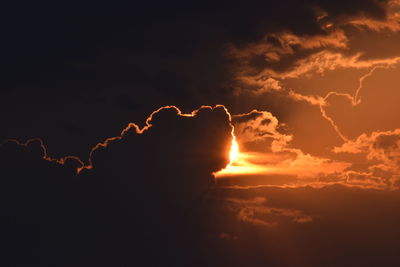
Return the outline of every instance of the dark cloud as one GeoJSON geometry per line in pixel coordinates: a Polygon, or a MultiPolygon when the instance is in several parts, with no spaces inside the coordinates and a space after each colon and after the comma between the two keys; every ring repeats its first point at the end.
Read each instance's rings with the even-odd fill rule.
{"type": "Polygon", "coordinates": [[[24,146],[11,142],[5,143],[1,148],[1,185],[2,221],[1,225],[3,254],[2,261],[5,265],[15,264],[62,265],[103,265],[134,264],[158,266],[162,264],[181,265],[191,258],[182,252],[186,249],[195,254],[194,243],[190,244],[191,250],[184,243],[194,238],[190,231],[192,227],[196,227],[197,210],[213,184],[212,173],[225,167],[229,161],[228,154],[232,138],[228,115],[223,108],[200,110],[194,118],[177,116],[175,109],[164,110],[156,114],[152,120],[153,126],[143,134],[128,131],[122,140],[111,142],[107,148],[99,149],[92,154],[94,169],[83,171],[77,176],[74,169],[80,162],[69,158],[64,165],[42,159],[46,155],[39,141],[33,141],[24,146]]]}

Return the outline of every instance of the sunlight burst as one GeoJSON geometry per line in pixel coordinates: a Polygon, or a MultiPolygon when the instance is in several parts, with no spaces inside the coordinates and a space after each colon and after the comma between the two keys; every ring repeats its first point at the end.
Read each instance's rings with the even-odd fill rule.
{"type": "Polygon", "coordinates": [[[230,163],[229,163],[230,165],[238,159],[239,155],[239,147],[235,137],[232,140],[231,148],[230,153],[230,163]]]}

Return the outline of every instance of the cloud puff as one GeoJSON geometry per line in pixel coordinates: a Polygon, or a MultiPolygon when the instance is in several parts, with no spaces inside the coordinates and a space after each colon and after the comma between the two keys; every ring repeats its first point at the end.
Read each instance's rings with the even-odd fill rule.
{"type": "Polygon", "coordinates": [[[366,160],[368,160],[368,168],[364,173],[352,172],[353,177],[366,177],[371,180],[374,180],[387,186],[385,187],[397,188],[398,185],[400,165],[400,130],[398,129],[387,131],[376,131],[369,134],[364,133],[353,140],[349,140],[340,146],[334,148],[333,152],[337,153],[360,154],[364,155],[366,160]]]}
{"type": "Polygon", "coordinates": [[[350,140],[339,147],[335,147],[333,151],[336,153],[365,153],[369,160],[376,160],[381,162],[385,164],[389,168],[393,168],[397,169],[400,165],[399,154],[400,133],[400,129],[393,129],[395,130],[379,132],[379,131],[373,132],[369,134],[363,134],[359,136],[354,140],[350,140]]]}
{"type": "Polygon", "coordinates": [[[233,115],[232,122],[235,128],[234,127],[235,134],[241,142],[252,142],[261,141],[269,138],[278,140],[282,142],[286,142],[290,141],[292,137],[288,135],[281,134],[278,130],[280,126],[278,119],[269,112],[263,111],[254,110],[250,112],[245,114],[233,115]]]}
{"type": "Polygon", "coordinates": [[[267,203],[267,199],[263,197],[258,197],[251,199],[226,199],[230,202],[234,209],[238,210],[237,219],[241,222],[253,224],[257,226],[270,227],[276,227],[279,221],[283,219],[288,219],[296,223],[305,223],[312,222],[312,217],[305,214],[299,210],[286,209],[282,208],[270,207],[267,203]]]}

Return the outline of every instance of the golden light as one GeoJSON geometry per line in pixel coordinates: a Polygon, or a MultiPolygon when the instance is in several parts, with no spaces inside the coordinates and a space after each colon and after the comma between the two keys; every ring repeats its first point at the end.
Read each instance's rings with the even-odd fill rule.
{"type": "Polygon", "coordinates": [[[250,162],[249,160],[254,156],[248,153],[240,152],[240,148],[235,136],[233,134],[232,142],[229,153],[230,161],[228,165],[223,169],[215,173],[214,174],[216,178],[226,177],[230,176],[234,176],[240,174],[244,175],[258,173],[267,171],[266,169],[250,162]]]}
{"type": "Polygon", "coordinates": [[[229,153],[230,157],[230,161],[229,165],[230,165],[236,161],[239,157],[239,147],[235,137],[233,137],[231,146],[230,155],[229,153]]]}

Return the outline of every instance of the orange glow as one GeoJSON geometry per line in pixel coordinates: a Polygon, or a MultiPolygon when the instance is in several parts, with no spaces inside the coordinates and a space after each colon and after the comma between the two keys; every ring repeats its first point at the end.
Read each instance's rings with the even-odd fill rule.
{"type": "Polygon", "coordinates": [[[236,140],[236,137],[233,135],[231,148],[230,153],[230,161],[229,165],[230,165],[237,160],[238,160],[239,156],[239,148],[238,144],[236,140]]]}
{"type": "Polygon", "coordinates": [[[267,172],[269,168],[255,164],[250,162],[250,159],[255,156],[247,153],[240,152],[239,146],[237,142],[236,137],[234,134],[234,128],[232,128],[232,142],[229,154],[230,160],[229,164],[223,169],[213,174],[217,178],[230,176],[241,175],[261,173],[267,172]]]}
{"type": "Polygon", "coordinates": [[[254,155],[247,153],[240,152],[240,150],[235,137],[232,141],[232,144],[230,154],[230,163],[223,169],[213,174],[217,178],[219,178],[240,175],[245,175],[261,173],[267,173],[270,168],[265,166],[261,166],[250,162],[254,155]]]}

